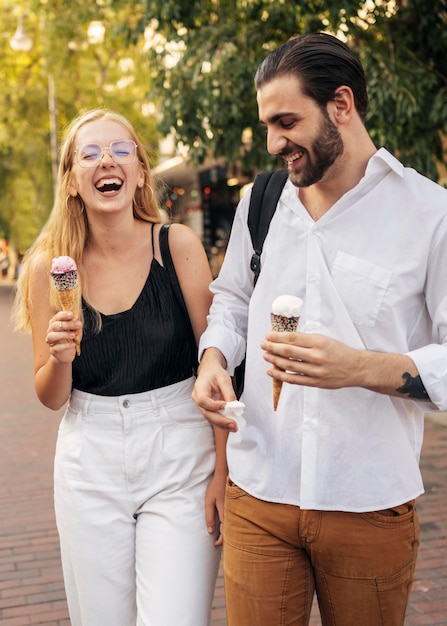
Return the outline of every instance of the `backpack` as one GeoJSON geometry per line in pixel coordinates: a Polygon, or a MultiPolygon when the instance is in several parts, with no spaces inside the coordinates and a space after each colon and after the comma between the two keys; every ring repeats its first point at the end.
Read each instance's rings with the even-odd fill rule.
{"type": "MultiPolygon", "coordinates": [[[[271,220],[276,210],[277,205],[284,186],[288,178],[288,171],[283,169],[281,170],[271,170],[262,172],[256,176],[252,189],[248,214],[248,225],[253,247],[253,253],[250,264],[250,268],[254,274],[254,286],[255,288],[261,269],[261,256],[264,242],[268,232],[271,220]]],[[[242,363],[235,370],[233,383],[238,400],[243,392],[245,372],[245,357],[242,363]]]]}

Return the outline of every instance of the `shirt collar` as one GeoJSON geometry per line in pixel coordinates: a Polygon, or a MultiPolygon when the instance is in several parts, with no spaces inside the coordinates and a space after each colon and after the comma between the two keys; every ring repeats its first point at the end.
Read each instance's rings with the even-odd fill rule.
{"type": "Polygon", "coordinates": [[[377,173],[391,170],[395,172],[398,176],[403,177],[404,173],[404,167],[402,163],[395,158],[392,154],[382,147],[373,155],[369,161],[365,172],[365,176],[377,173]]]}

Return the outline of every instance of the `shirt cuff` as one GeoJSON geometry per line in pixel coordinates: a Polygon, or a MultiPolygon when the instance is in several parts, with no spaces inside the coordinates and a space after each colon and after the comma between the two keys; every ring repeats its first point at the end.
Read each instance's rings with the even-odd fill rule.
{"type": "Polygon", "coordinates": [[[439,344],[430,344],[419,349],[406,353],[414,362],[417,368],[422,381],[430,399],[435,406],[441,411],[447,411],[447,347],[439,344]]]}
{"type": "Polygon", "coordinates": [[[230,376],[233,376],[235,367],[241,363],[245,355],[245,342],[241,336],[231,331],[227,328],[215,328],[209,327],[202,336],[200,340],[198,353],[200,361],[205,350],[212,347],[219,349],[226,359],[227,367],[227,371],[230,376]]]}

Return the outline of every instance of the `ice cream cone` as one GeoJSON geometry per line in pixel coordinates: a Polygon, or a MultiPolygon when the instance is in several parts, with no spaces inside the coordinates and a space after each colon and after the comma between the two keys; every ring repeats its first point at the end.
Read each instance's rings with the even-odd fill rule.
{"type": "MultiPolygon", "coordinates": [[[[55,287],[57,291],[60,304],[63,311],[70,311],[74,313],[74,319],[79,319],[79,300],[78,273],[76,264],[72,258],[64,256],[53,259],[51,271],[51,276],[55,287]]],[[[76,352],[79,357],[80,353],[80,336],[78,331],[75,336],[75,340],[76,352]]]]}
{"type": "MultiPolygon", "coordinates": [[[[74,319],[78,319],[78,301],[79,303],[78,288],[62,291],[58,291],[58,297],[63,311],[70,311],[74,312],[74,319]]],[[[80,340],[79,333],[76,333],[75,338],[76,352],[79,357],[80,354],[80,340]]]]}
{"type": "MultiPolygon", "coordinates": [[[[300,317],[301,310],[303,302],[301,299],[294,296],[280,296],[273,301],[272,306],[272,311],[270,315],[271,327],[272,331],[285,332],[294,332],[297,328],[300,317]]],[[[273,407],[275,412],[277,409],[283,382],[273,378],[273,407]]]]}
{"type": "Polygon", "coordinates": [[[281,391],[283,383],[282,381],[275,379],[273,379],[273,407],[275,412],[277,409],[278,404],[281,391]]]}

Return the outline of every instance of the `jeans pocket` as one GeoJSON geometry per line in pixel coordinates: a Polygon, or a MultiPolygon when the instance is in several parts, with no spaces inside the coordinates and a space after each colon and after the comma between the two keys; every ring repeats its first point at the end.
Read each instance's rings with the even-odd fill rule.
{"type": "Polygon", "coordinates": [[[66,410],[59,425],[58,436],[64,436],[71,435],[75,431],[79,430],[79,424],[82,419],[82,411],[79,409],[74,409],[69,405],[66,410]]]}
{"type": "Polygon", "coordinates": [[[359,514],[364,520],[373,525],[385,528],[386,527],[391,527],[402,526],[409,523],[413,523],[415,511],[415,502],[413,500],[406,503],[386,509],[371,512],[361,513],[359,514]]]}
{"type": "Polygon", "coordinates": [[[180,398],[177,402],[173,402],[159,408],[162,425],[166,428],[185,429],[200,429],[212,431],[212,427],[202,414],[191,398],[180,398]]]}
{"type": "Polygon", "coordinates": [[[236,499],[247,496],[247,493],[233,482],[230,477],[227,477],[226,486],[226,494],[225,494],[227,498],[236,499]]]}
{"type": "Polygon", "coordinates": [[[382,515],[386,517],[400,517],[414,511],[414,500],[413,500],[406,503],[383,510],[376,511],[377,514],[382,515]]]}
{"type": "Polygon", "coordinates": [[[81,454],[83,434],[83,412],[79,409],[74,409],[68,406],[59,426],[57,441],[56,445],[55,464],[59,469],[67,463],[79,460],[81,454]]]}

